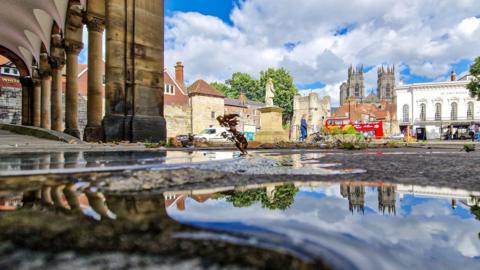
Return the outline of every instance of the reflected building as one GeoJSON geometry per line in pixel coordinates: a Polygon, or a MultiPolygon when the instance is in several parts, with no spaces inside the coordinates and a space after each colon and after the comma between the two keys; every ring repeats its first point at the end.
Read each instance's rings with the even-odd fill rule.
{"type": "Polygon", "coordinates": [[[343,197],[348,199],[350,212],[364,213],[365,197],[365,187],[364,185],[342,184],[341,183],[340,188],[341,194],[343,197]]]}
{"type": "Polygon", "coordinates": [[[384,214],[387,212],[389,214],[396,214],[396,187],[393,185],[384,185],[386,186],[382,186],[378,187],[378,211],[384,214]]]}

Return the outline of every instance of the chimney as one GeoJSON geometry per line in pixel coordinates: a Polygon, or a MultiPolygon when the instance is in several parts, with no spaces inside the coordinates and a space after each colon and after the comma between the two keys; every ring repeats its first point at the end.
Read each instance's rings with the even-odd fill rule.
{"type": "Polygon", "coordinates": [[[184,67],[182,63],[180,61],[176,63],[175,68],[175,79],[179,85],[183,87],[185,86],[184,79],[184,67]]]}

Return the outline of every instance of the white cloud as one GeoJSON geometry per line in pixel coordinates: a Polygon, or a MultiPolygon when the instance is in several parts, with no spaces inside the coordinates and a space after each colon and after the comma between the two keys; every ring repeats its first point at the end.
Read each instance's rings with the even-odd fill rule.
{"type": "MultiPolygon", "coordinates": [[[[347,69],[350,64],[362,64],[375,67],[382,64],[396,64],[397,67],[410,68],[413,75],[424,76],[434,79],[444,76],[449,70],[451,65],[461,59],[472,59],[480,54],[480,19],[474,16],[479,16],[480,0],[457,0],[454,5],[448,0],[321,0],[304,0],[300,2],[293,0],[244,0],[232,11],[231,18],[233,25],[226,24],[218,18],[194,13],[175,13],[166,19],[167,27],[166,66],[171,69],[177,60],[182,60],[185,65],[187,79],[191,82],[199,78],[218,81],[223,81],[235,71],[247,72],[257,77],[260,70],[270,67],[285,67],[291,72],[297,84],[308,84],[319,81],[327,84],[326,91],[332,94],[332,100],[338,100],[338,89],[332,89],[346,79],[347,69]],[[342,35],[334,35],[340,29],[349,29],[342,35]],[[288,49],[283,46],[287,43],[298,44],[294,47],[288,49]]],[[[367,89],[376,88],[376,69],[366,74],[367,89]]]]}

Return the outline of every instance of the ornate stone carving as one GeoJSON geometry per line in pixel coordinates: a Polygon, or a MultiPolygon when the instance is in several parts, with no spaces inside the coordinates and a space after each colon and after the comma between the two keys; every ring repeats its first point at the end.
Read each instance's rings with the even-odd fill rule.
{"type": "Polygon", "coordinates": [[[104,18],[93,14],[87,13],[86,13],[84,17],[83,21],[87,26],[89,31],[93,31],[102,33],[104,31],[105,27],[105,20],[104,18]]]}
{"type": "Polygon", "coordinates": [[[265,99],[266,107],[272,107],[274,106],[273,101],[275,94],[274,84],[272,79],[270,77],[266,85],[266,92],[265,99]]]}
{"type": "Polygon", "coordinates": [[[49,57],[49,63],[52,69],[62,69],[65,64],[65,58],[61,57],[49,57]]]}
{"type": "Polygon", "coordinates": [[[80,5],[71,5],[69,9],[69,13],[67,26],[69,30],[75,31],[83,27],[83,7],[80,5]]]}
{"type": "Polygon", "coordinates": [[[64,40],[64,44],[65,50],[67,54],[74,54],[78,55],[83,48],[83,43],[78,41],[70,40],[64,40]]]}

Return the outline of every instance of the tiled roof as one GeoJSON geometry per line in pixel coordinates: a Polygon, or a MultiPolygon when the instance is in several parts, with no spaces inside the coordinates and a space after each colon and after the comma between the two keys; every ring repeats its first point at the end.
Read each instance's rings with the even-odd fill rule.
{"type": "Polygon", "coordinates": [[[225,106],[229,106],[242,107],[247,107],[242,100],[237,99],[225,98],[225,106]]]}
{"type": "Polygon", "coordinates": [[[193,83],[189,88],[188,86],[188,92],[191,94],[196,95],[194,94],[203,95],[224,98],[224,94],[219,91],[209,84],[203,80],[197,80],[197,81],[193,83]]]}

